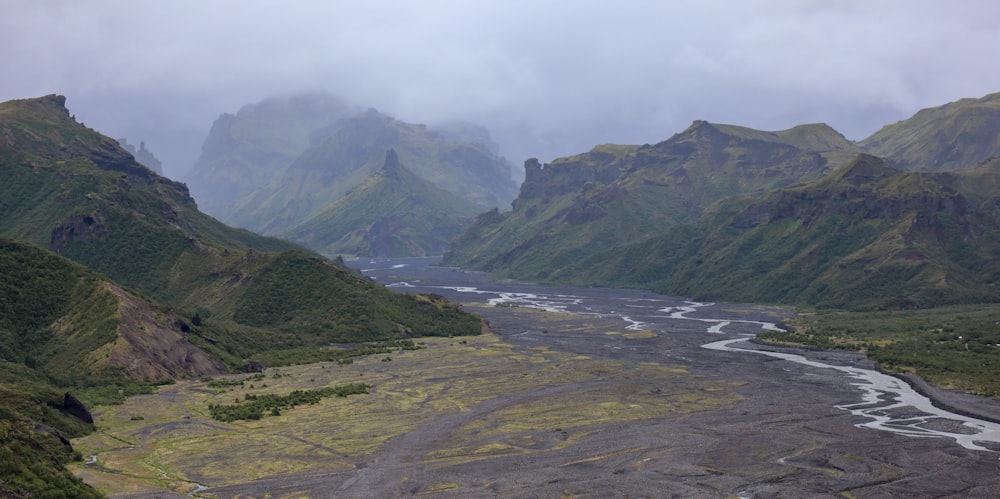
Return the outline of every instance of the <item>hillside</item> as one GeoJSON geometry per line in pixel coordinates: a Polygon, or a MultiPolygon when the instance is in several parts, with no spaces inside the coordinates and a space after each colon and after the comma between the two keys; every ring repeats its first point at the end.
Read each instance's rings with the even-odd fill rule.
{"type": "Polygon", "coordinates": [[[5,313],[0,314],[0,436],[0,497],[18,497],[61,492],[74,497],[97,497],[94,492],[80,483],[60,465],[80,458],[65,440],[82,435],[93,428],[90,414],[77,397],[89,404],[121,399],[125,396],[148,390],[148,386],[130,380],[161,381],[179,376],[200,376],[220,374],[226,369],[186,340],[184,321],[172,313],[128,292],[75,263],[33,245],[0,237],[0,303],[5,313]]]}
{"type": "Polygon", "coordinates": [[[409,170],[436,186],[459,196],[483,209],[506,205],[516,194],[516,186],[511,179],[509,164],[480,142],[455,142],[425,126],[405,123],[372,110],[339,122],[327,136],[297,157],[282,174],[241,201],[228,221],[236,225],[267,234],[280,236],[319,212],[377,171],[383,164],[385,151],[392,147],[409,170]]]}
{"type": "Polygon", "coordinates": [[[951,171],[974,166],[981,162],[1000,155],[1000,92],[976,99],[968,98],[933,108],[923,109],[910,118],[884,127],[858,144],[867,151],[873,154],[891,159],[898,168],[915,171],[951,171]]]}
{"type": "Polygon", "coordinates": [[[452,239],[461,233],[479,210],[477,206],[435,186],[417,176],[401,165],[394,150],[389,148],[382,168],[322,211],[286,233],[285,237],[322,253],[330,255],[343,254],[377,257],[441,255],[448,247],[452,239]]]}
{"type": "Polygon", "coordinates": [[[995,283],[1000,275],[1000,231],[995,212],[985,212],[970,205],[968,197],[948,186],[983,178],[979,175],[908,173],[890,169],[881,159],[861,155],[856,161],[826,177],[803,186],[776,190],[759,196],[725,199],[708,210],[700,220],[672,229],[649,241],[597,254],[552,277],[580,282],[609,282],[624,286],[638,286],[699,299],[799,304],[825,308],[865,309],[926,307],[959,303],[975,303],[1000,299],[995,283]]]}
{"type": "Polygon", "coordinates": [[[530,280],[545,280],[561,272],[561,268],[618,245],[634,244],[654,236],[669,227],[694,220],[714,201],[730,196],[788,186],[820,177],[846,161],[853,145],[827,125],[806,125],[779,132],[764,132],[741,127],[696,121],[686,130],[658,144],[639,146],[604,145],[584,154],[556,160],[544,166],[531,159],[525,164],[526,179],[511,212],[504,214],[495,211],[484,214],[455,242],[444,263],[530,280]]]}
{"type": "Polygon", "coordinates": [[[139,164],[113,140],[79,124],[70,116],[61,95],[0,103],[0,129],[6,139],[0,148],[0,234],[34,243],[80,262],[108,276],[113,281],[161,300],[182,299],[170,290],[171,269],[186,252],[195,251],[199,243],[220,247],[252,249],[259,251],[293,249],[295,245],[226,226],[199,211],[184,185],[159,176],[139,164]]]}

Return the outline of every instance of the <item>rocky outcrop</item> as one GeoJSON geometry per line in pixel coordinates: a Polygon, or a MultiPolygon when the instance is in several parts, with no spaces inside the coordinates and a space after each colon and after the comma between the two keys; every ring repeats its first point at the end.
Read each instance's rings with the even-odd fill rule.
{"type": "Polygon", "coordinates": [[[65,393],[63,403],[57,408],[62,412],[71,416],[87,424],[93,424],[94,422],[92,415],[82,402],[70,393],[65,393]]]}
{"type": "Polygon", "coordinates": [[[107,235],[108,230],[101,213],[96,211],[86,215],[72,215],[57,227],[52,230],[50,249],[57,253],[61,253],[74,241],[83,240],[94,241],[107,235]]]}

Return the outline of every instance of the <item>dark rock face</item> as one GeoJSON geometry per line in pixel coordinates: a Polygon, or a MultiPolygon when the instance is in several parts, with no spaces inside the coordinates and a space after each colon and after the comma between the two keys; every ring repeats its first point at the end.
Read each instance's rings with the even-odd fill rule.
{"type": "Polygon", "coordinates": [[[58,409],[62,412],[72,416],[87,424],[93,424],[94,420],[88,409],[84,405],[84,404],[71,394],[67,392],[64,396],[64,400],[62,404],[58,409]]]}
{"type": "Polygon", "coordinates": [[[50,249],[56,253],[60,253],[64,250],[74,241],[86,239],[91,241],[96,240],[107,235],[108,231],[102,216],[97,211],[87,215],[72,215],[57,227],[53,229],[50,244],[50,249]]]}

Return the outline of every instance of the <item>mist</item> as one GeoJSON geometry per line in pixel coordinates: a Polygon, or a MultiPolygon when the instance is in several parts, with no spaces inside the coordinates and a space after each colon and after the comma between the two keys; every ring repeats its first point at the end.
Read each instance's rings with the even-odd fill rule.
{"type": "Polygon", "coordinates": [[[426,1],[343,2],[309,1],[130,2],[114,0],[66,1],[6,3],[0,23],[0,51],[5,62],[0,101],[60,93],[77,119],[107,135],[142,142],[163,161],[166,175],[181,179],[194,164],[210,125],[219,115],[274,95],[323,91],[417,124],[464,120],[488,126],[505,156],[517,165],[531,155],[543,160],[586,151],[598,143],[653,143],[666,139],[698,119],[775,131],[808,122],[825,122],[856,141],[923,108],[1000,91],[1000,68],[991,62],[1000,43],[1000,4],[989,1],[760,1],[750,2],[426,1]]]}

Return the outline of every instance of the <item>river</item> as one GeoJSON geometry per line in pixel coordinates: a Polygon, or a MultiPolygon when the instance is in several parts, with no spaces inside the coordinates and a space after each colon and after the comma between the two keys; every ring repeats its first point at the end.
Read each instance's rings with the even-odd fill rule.
{"type": "MultiPolygon", "coordinates": [[[[737,354],[748,368],[758,365],[745,358],[763,356],[785,360],[791,365],[782,369],[791,376],[809,376],[820,370],[830,380],[850,389],[855,399],[836,402],[833,406],[857,416],[859,429],[881,431],[912,438],[934,438],[950,441],[966,449],[1000,454],[1000,424],[950,412],[940,408],[901,379],[864,367],[864,359],[851,354],[829,353],[822,355],[806,352],[792,353],[768,350],[747,343],[757,332],[776,329],[775,320],[791,310],[728,304],[700,303],[641,290],[564,287],[489,281],[481,274],[434,266],[436,259],[360,260],[348,263],[372,279],[398,291],[441,294],[456,302],[471,302],[536,308],[549,311],[619,318],[629,330],[649,330],[667,339],[659,352],[636,352],[641,355],[664,355],[710,367],[713,359],[705,359],[690,348],[696,346],[702,351],[737,354]]],[[[733,356],[720,356],[713,361],[728,373],[740,371],[729,364],[733,356]]],[[[572,349],[572,340],[551,340],[572,349]]],[[[611,349],[624,347],[609,342],[602,346],[611,349]]]]}

